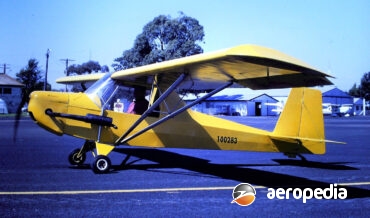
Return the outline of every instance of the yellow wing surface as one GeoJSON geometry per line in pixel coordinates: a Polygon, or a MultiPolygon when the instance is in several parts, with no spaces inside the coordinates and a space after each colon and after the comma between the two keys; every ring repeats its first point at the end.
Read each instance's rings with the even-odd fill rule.
{"type": "MultiPolygon", "coordinates": [[[[242,86],[254,89],[269,89],[280,88],[320,86],[332,84],[328,79],[329,75],[319,71],[299,60],[275,50],[255,45],[242,45],[214,52],[205,53],[138,67],[115,72],[111,75],[112,79],[133,81],[146,76],[162,75],[161,82],[167,82],[171,83],[181,73],[188,73],[190,76],[189,82],[193,85],[192,89],[211,89],[222,83],[233,81],[242,86]]],[[[84,82],[84,76],[77,76],[75,77],[65,77],[57,80],[58,83],[84,82]]],[[[85,77],[90,81],[99,79],[103,75],[96,75],[92,74],[85,77]]]]}
{"type": "Polygon", "coordinates": [[[106,74],[104,73],[97,73],[93,74],[79,75],[63,77],[56,80],[57,83],[68,84],[76,83],[87,82],[93,82],[98,80],[104,76],[106,74]]]}

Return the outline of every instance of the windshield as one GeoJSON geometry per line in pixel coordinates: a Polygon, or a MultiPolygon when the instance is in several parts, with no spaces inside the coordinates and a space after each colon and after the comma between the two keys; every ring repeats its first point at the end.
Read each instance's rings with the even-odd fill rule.
{"type": "Polygon", "coordinates": [[[106,109],[111,109],[112,103],[118,99],[125,101],[128,98],[130,98],[129,89],[128,87],[125,87],[121,85],[120,81],[115,80],[111,79],[111,74],[108,73],[86,90],[85,92],[89,97],[99,108],[106,109]]]}

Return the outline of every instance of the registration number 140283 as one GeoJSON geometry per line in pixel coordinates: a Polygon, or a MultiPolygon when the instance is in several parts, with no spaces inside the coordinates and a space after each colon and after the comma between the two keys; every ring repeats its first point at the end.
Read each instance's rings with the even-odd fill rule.
{"type": "Polygon", "coordinates": [[[217,136],[217,142],[224,143],[237,144],[238,142],[238,141],[237,137],[221,136],[217,136]]]}

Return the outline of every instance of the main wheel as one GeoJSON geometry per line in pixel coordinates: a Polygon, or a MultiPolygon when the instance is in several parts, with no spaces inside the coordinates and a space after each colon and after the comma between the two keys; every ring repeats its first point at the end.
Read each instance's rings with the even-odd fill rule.
{"type": "Polygon", "coordinates": [[[106,156],[100,155],[98,156],[97,156],[91,165],[91,167],[94,173],[100,174],[109,172],[111,166],[111,162],[109,158],[106,156]]]}
{"type": "Polygon", "coordinates": [[[70,164],[73,165],[81,165],[85,162],[86,158],[86,153],[81,153],[83,154],[79,155],[80,151],[80,149],[76,149],[74,150],[69,154],[68,159],[70,164]]]}

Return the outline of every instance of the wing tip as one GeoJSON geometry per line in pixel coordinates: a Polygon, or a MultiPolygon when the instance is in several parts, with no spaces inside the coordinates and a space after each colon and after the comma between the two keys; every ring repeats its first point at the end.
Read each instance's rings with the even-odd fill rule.
{"type": "Polygon", "coordinates": [[[96,73],[92,74],[89,74],[77,75],[62,77],[57,79],[56,82],[56,83],[63,84],[70,84],[83,82],[96,81],[98,80],[106,74],[107,73],[96,73]]]}

